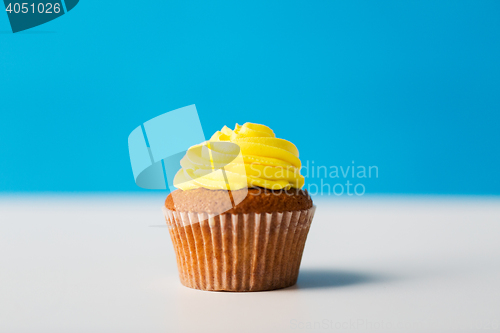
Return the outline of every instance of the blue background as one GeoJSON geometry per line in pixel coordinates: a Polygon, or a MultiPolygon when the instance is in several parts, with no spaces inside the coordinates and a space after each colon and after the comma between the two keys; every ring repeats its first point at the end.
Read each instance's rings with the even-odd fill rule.
{"type": "Polygon", "coordinates": [[[316,165],[377,165],[380,177],[367,184],[367,193],[474,194],[500,194],[500,2],[496,1],[297,1],[175,1],[141,2],[82,0],[70,13],[39,27],[17,34],[11,34],[6,12],[0,14],[0,192],[41,191],[145,191],[135,185],[128,155],[127,138],[130,132],[141,123],[167,111],[196,103],[206,137],[226,125],[250,121],[269,125],[278,136],[290,140],[298,146],[303,161],[314,160],[316,165]]]}

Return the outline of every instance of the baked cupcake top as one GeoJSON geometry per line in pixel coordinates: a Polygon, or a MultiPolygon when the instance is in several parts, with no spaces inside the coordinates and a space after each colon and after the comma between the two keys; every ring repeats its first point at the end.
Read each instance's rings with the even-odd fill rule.
{"type": "Polygon", "coordinates": [[[304,184],[304,178],[300,173],[301,163],[298,150],[294,144],[286,140],[278,138],[270,128],[264,125],[248,123],[241,126],[236,124],[234,131],[225,126],[214,134],[210,140],[201,144],[191,147],[181,161],[181,168],[174,178],[174,186],[185,191],[202,188],[212,190],[236,190],[256,187],[277,190],[295,188],[300,189],[304,184]]]}
{"type": "Polygon", "coordinates": [[[248,191],[244,190],[229,191],[221,190],[212,190],[201,188],[185,191],[181,190],[177,190],[171,193],[167,198],[165,202],[165,208],[175,211],[186,211],[213,214],[217,214],[223,212],[231,214],[246,213],[265,213],[307,210],[313,206],[312,200],[306,190],[295,189],[275,191],[264,188],[249,188],[248,191]],[[228,194],[232,197],[234,201],[242,201],[233,207],[227,198],[228,194]]]}

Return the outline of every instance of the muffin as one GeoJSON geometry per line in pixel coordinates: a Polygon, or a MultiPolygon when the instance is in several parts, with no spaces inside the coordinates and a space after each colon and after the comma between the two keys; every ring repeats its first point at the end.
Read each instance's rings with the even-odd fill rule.
{"type": "Polygon", "coordinates": [[[297,149],[291,142],[276,138],[269,126],[247,123],[232,130],[226,127],[215,133],[209,141],[190,148],[181,161],[181,168],[174,179],[174,185],[178,188],[167,197],[163,209],[174,247],[181,283],[189,288],[214,291],[256,291],[271,290],[288,287],[296,283],[303,251],[315,209],[312,200],[307,191],[299,189],[304,185],[304,177],[300,175],[300,162],[297,149]]]}

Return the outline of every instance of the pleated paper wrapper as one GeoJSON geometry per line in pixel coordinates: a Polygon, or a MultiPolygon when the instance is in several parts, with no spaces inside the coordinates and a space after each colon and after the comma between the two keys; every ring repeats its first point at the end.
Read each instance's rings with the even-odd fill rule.
{"type": "Polygon", "coordinates": [[[227,213],[216,215],[201,213],[173,211],[163,207],[163,209],[176,255],[180,280],[183,285],[196,289],[214,291],[258,291],[278,289],[294,285],[297,280],[301,260],[307,236],[316,207],[307,210],[267,213],[231,214],[227,213]]]}

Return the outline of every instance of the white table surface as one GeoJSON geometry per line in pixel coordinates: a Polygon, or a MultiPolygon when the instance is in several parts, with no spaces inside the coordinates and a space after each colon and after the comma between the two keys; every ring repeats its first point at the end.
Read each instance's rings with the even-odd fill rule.
{"type": "Polygon", "coordinates": [[[305,248],[298,285],[278,291],[251,293],[202,292],[183,287],[178,280],[174,253],[160,208],[163,202],[163,195],[133,196],[4,196],[0,197],[0,332],[317,332],[350,331],[441,332],[445,331],[500,332],[500,199],[479,197],[377,197],[316,199],[317,210],[305,248]]]}

